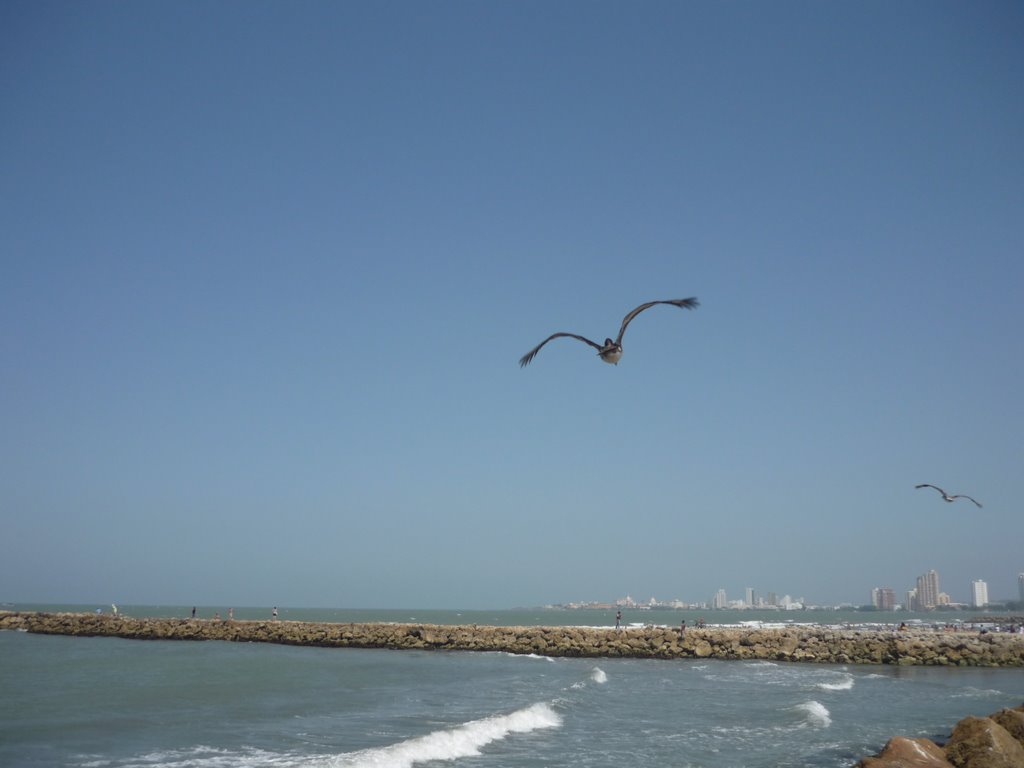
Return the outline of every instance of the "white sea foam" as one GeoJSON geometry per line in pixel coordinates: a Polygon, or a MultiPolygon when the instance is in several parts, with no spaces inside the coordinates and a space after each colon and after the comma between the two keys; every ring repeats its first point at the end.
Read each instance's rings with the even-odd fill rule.
{"type": "Polygon", "coordinates": [[[601,668],[595,667],[591,674],[591,680],[596,683],[601,684],[607,682],[607,675],[601,668]]]}
{"type": "Polygon", "coordinates": [[[549,704],[540,702],[506,715],[498,715],[468,722],[455,728],[437,731],[382,748],[364,750],[339,756],[324,765],[352,768],[410,768],[416,764],[430,761],[451,760],[478,755],[482,747],[516,733],[525,733],[540,729],[560,727],[562,720],[549,704]]]}
{"type": "MultiPolygon", "coordinates": [[[[205,746],[196,746],[191,748],[176,750],[157,751],[142,755],[128,761],[98,760],[81,764],[86,768],[102,768],[116,765],[120,768],[241,768],[266,767],[295,768],[310,764],[302,756],[274,753],[251,747],[242,747],[239,751],[205,746]]],[[[322,760],[315,763],[323,765],[322,760]]]]}
{"type": "Polygon", "coordinates": [[[1004,695],[1001,691],[993,689],[981,689],[969,686],[957,692],[950,694],[950,698],[984,698],[1004,695]]]}
{"type": "Polygon", "coordinates": [[[818,683],[817,687],[823,690],[836,691],[852,689],[854,684],[854,676],[844,673],[844,679],[837,682],[826,682],[818,683]]]}
{"type": "Polygon", "coordinates": [[[555,658],[548,656],[544,656],[532,653],[527,655],[528,658],[543,660],[551,663],[555,663],[555,658]]]}
{"type": "Polygon", "coordinates": [[[518,658],[539,660],[543,660],[554,663],[555,659],[549,656],[545,656],[533,653],[524,654],[501,651],[500,654],[506,656],[518,658]]]}
{"type": "Polygon", "coordinates": [[[798,705],[794,708],[805,715],[808,724],[817,727],[829,727],[832,721],[829,710],[818,701],[812,700],[798,705]]]}

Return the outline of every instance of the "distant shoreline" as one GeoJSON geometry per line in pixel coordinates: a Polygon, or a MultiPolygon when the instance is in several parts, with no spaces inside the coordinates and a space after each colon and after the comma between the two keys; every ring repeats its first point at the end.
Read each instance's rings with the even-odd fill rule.
{"type": "Polygon", "coordinates": [[[805,625],[779,628],[706,628],[628,627],[620,629],[596,627],[448,625],[405,623],[351,623],[171,618],[135,618],[92,613],[56,613],[0,611],[0,629],[73,636],[112,637],[142,640],[218,640],[232,642],[255,642],[318,647],[502,652],[557,657],[758,660],[843,664],[877,664],[988,667],[1024,667],[1024,635],[999,632],[942,631],[911,629],[902,631],[805,625]]]}

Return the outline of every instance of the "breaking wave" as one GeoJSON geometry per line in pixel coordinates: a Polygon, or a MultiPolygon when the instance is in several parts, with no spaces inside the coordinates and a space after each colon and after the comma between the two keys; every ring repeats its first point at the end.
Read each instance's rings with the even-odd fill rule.
{"type": "Polygon", "coordinates": [[[817,727],[829,727],[832,722],[829,710],[818,701],[812,700],[798,705],[794,708],[804,714],[807,724],[817,727]]]}
{"type": "Polygon", "coordinates": [[[535,653],[524,654],[501,651],[499,654],[505,656],[517,658],[538,660],[542,660],[554,663],[556,661],[554,657],[540,655],[535,653]]]}
{"type": "Polygon", "coordinates": [[[422,762],[448,760],[479,755],[482,747],[516,733],[526,733],[540,729],[560,727],[562,719],[549,704],[540,702],[506,715],[497,715],[469,722],[454,728],[437,731],[385,747],[366,750],[340,756],[337,761],[327,764],[355,768],[408,768],[422,762]]]}
{"type": "Polygon", "coordinates": [[[439,730],[388,746],[332,755],[305,756],[248,748],[236,751],[207,747],[149,753],[126,763],[97,758],[83,763],[83,768],[196,768],[409,768],[429,761],[447,761],[479,755],[481,748],[512,735],[561,726],[563,720],[548,703],[540,702],[505,715],[497,715],[467,722],[453,728],[439,730]]]}
{"type": "Polygon", "coordinates": [[[854,684],[854,677],[848,673],[844,673],[844,678],[837,682],[826,682],[818,683],[817,687],[823,690],[833,691],[848,690],[852,689],[854,684]]]}

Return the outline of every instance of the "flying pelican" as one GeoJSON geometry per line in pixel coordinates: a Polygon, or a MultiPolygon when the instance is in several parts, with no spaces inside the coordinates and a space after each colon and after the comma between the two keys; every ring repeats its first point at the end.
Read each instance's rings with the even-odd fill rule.
{"type": "Polygon", "coordinates": [[[926,487],[933,488],[941,494],[943,499],[947,502],[952,502],[959,498],[965,498],[974,503],[977,507],[982,508],[982,505],[970,496],[960,494],[956,495],[950,495],[942,489],[937,486],[929,484],[919,484],[914,487],[918,489],[926,487]]]}
{"type": "Polygon", "coordinates": [[[669,304],[682,308],[693,309],[699,306],[699,301],[694,297],[689,298],[646,302],[631,311],[624,317],[616,340],[606,338],[603,345],[598,344],[580,335],[564,332],[554,333],[520,358],[519,363],[521,367],[528,365],[543,346],[553,339],[560,337],[569,337],[577,339],[597,349],[597,353],[604,362],[617,365],[623,353],[621,342],[627,326],[636,315],[648,308],[658,304],[669,304]]]}

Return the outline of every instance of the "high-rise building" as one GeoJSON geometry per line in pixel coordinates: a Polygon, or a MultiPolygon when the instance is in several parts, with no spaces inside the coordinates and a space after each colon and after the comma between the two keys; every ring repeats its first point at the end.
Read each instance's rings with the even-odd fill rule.
{"type": "Polygon", "coordinates": [[[935,608],[939,603],[939,577],[937,572],[933,569],[927,573],[917,578],[916,592],[917,594],[917,609],[922,610],[929,610],[935,608]]]}
{"type": "Polygon", "coordinates": [[[896,603],[894,591],[889,587],[879,587],[872,590],[872,605],[879,610],[894,610],[896,603]]]}
{"type": "Polygon", "coordinates": [[[715,609],[722,609],[728,607],[728,602],[726,592],[724,589],[719,589],[713,599],[712,606],[715,609]]]}
{"type": "Polygon", "coordinates": [[[908,611],[916,611],[920,609],[918,602],[917,593],[917,589],[912,589],[907,591],[905,598],[905,606],[908,611]]]}
{"type": "MultiPolygon", "coordinates": [[[[770,606],[777,606],[778,602],[776,593],[772,592],[768,592],[767,604],[770,606]]],[[[1021,575],[1024,577],[1024,574],[1021,575]]],[[[1024,587],[1021,588],[1024,589],[1024,587]]],[[[1024,599],[1024,597],[1021,598],[1024,599]]]]}
{"type": "Polygon", "coordinates": [[[972,607],[978,608],[985,607],[988,603],[988,591],[986,582],[981,579],[972,581],[972,607]]]}
{"type": "Polygon", "coordinates": [[[1019,600],[1024,603],[1024,573],[1020,573],[1018,576],[1018,586],[1019,600]]]}
{"type": "Polygon", "coordinates": [[[748,608],[752,608],[755,607],[755,589],[749,586],[746,590],[746,598],[745,603],[748,608]]]}

